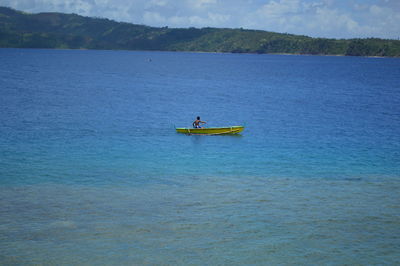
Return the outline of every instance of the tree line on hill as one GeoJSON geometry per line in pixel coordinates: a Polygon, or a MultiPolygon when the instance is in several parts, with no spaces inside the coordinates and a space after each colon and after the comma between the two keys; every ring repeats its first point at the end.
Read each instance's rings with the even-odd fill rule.
{"type": "Polygon", "coordinates": [[[379,56],[400,57],[400,41],[374,38],[360,39],[339,39],[313,38],[305,36],[278,33],[258,30],[254,30],[219,28],[182,28],[154,27],[113,21],[108,19],[86,17],[74,14],[52,13],[45,13],[31,14],[18,11],[5,7],[0,7],[0,47],[27,48],[91,49],[147,50],[171,51],[222,52],[231,53],[276,53],[299,54],[326,55],[373,56],[379,56]]]}

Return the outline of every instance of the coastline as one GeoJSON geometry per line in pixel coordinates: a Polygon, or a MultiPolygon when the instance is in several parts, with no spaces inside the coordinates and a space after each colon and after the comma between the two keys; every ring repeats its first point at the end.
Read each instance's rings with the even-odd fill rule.
{"type": "Polygon", "coordinates": [[[19,49],[24,50],[22,49],[37,50],[58,50],[62,51],[64,50],[69,51],[67,50],[74,51],[119,51],[142,52],[168,52],[187,53],[210,54],[238,54],[261,55],[274,55],[297,56],[317,56],[338,57],[353,57],[376,58],[400,58],[400,56],[365,56],[361,55],[359,56],[340,54],[313,54],[291,53],[262,53],[240,52],[222,52],[202,51],[170,50],[147,50],[125,49],[100,49],[78,48],[49,48],[27,47],[0,47],[0,49],[19,49]]]}
{"type": "Polygon", "coordinates": [[[322,38],[260,30],[256,30],[237,28],[214,28],[210,27],[198,28],[179,28],[157,27],[119,22],[102,18],[79,16],[81,15],[54,12],[29,14],[6,7],[0,7],[0,14],[2,21],[0,28],[2,35],[0,47],[41,48],[63,48],[82,49],[125,50],[168,51],[181,51],[236,53],[267,54],[288,54],[341,56],[345,56],[400,57],[400,40],[375,38],[356,38],[346,39],[322,38]],[[97,31],[92,31],[94,26],[97,31]]]}

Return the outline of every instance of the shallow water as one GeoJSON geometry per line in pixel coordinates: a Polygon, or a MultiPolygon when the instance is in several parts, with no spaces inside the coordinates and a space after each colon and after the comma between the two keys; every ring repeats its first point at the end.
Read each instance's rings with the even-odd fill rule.
{"type": "Polygon", "coordinates": [[[143,185],[138,187],[113,185],[103,187],[68,185],[36,185],[7,187],[1,189],[1,240],[2,260],[4,264],[124,264],[179,265],[230,264],[236,265],[251,264],[357,264],[364,265],[383,264],[394,265],[399,263],[398,249],[400,228],[398,192],[400,188],[398,180],[372,181],[311,179],[286,179],[202,177],[172,185],[162,184],[143,185]]]}
{"type": "Polygon", "coordinates": [[[400,230],[399,218],[400,134],[400,59],[373,58],[144,52],[0,49],[0,82],[1,86],[0,113],[0,263],[5,264],[209,265],[322,264],[399,264],[400,230]],[[174,126],[189,126],[198,114],[209,126],[246,125],[243,134],[236,136],[188,136],[175,133],[174,126]]]}

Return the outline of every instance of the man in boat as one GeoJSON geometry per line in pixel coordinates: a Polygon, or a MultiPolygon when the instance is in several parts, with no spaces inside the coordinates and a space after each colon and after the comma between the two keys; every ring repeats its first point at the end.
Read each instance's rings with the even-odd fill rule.
{"type": "Polygon", "coordinates": [[[192,124],[194,128],[202,128],[201,124],[206,124],[206,122],[200,120],[200,119],[199,115],[197,118],[192,124]]]}

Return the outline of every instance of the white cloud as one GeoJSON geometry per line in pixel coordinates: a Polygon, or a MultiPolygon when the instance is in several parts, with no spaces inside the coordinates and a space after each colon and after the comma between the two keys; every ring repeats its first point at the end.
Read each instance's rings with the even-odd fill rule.
{"type": "Polygon", "coordinates": [[[215,0],[188,0],[189,5],[195,8],[196,9],[201,9],[208,8],[213,5],[217,3],[217,1],[215,0]]]}
{"type": "Polygon", "coordinates": [[[299,11],[299,0],[281,0],[279,1],[271,1],[268,3],[264,5],[256,12],[260,14],[260,15],[270,19],[277,18],[279,18],[285,15],[296,13],[299,11]]]}
{"type": "Polygon", "coordinates": [[[390,36],[397,39],[396,34],[400,36],[400,14],[385,6],[366,4],[357,2],[352,5],[353,2],[344,2],[332,0],[317,0],[306,2],[298,0],[272,0],[265,4],[258,10],[248,15],[243,21],[246,27],[268,30],[278,32],[285,32],[306,35],[316,37],[345,38],[364,37],[369,37],[374,36],[384,38],[390,36]],[[387,29],[387,25],[391,25],[392,29],[387,29]]]}
{"type": "Polygon", "coordinates": [[[317,8],[316,13],[311,22],[320,33],[325,32],[326,35],[333,35],[338,32],[351,32],[358,27],[358,23],[353,20],[347,13],[343,13],[336,9],[321,8],[317,8]]]}
{"type": "Polygon", "coordinates": [[[216,27],[228,21],[230,17],[228,16],[215,13],[208,13],[207,16],[199,16],[195,15],[191,16],[176,16],[166,17],[156,12],[145,12],[143,17],[145,22],[149,24],[156,24],[161,26],[164,25],[168,25],[174,27],[205,27],[209,26],[212,27],[216,27]]]}
{"type": "Polygon", "coordinates": [[[224,24],[228,22],[231,18],[231,16],[230,15],[215,13],[209,12],[208,14],[208,18],[212,23],[213,26],[224,24]]]}
{"type": "Polygon", "coordinates": [[[386,14],[391,10],[387,10],[387,8],[383,8],[376,5],[371,5],[373,6],[370,6],[369,10],[372,15],[377,16],[381,16],[386,14]]]}
{"type": "Polygon", "coordinates": [[[166,24],[166,18],[160,15],[159,13],[155,12],[149,12],[145,11],[143,15],[143,20],[144,24],[151,24],[162,25],[166,24]]]}
{"type": "Polygon", "coordinates": [[[159,6],[163,7],[167,5],[169,3],[165,0],[151,0],[149,3],[150,6],[159,6]]]}

